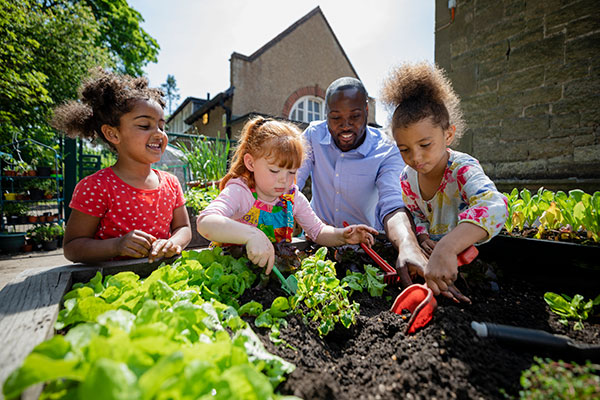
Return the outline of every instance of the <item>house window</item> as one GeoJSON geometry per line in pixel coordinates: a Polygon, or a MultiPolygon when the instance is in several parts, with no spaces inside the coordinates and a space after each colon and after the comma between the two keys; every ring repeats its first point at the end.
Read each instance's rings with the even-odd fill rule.
{"type": "Polygon", "coordinates": [[[296,101],[291,110],[289,117],[290,120],[305,122],[324,120],[324,100],[317,97],[311,96],[304,96],[296,101]]]}

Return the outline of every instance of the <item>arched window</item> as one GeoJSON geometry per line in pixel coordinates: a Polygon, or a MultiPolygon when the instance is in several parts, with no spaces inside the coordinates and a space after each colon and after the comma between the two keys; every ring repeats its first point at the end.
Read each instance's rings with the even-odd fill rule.
{"type": "Polygon", "coordinates": [[[324,120],[324,103],[323,99],[313,96],[304,96],[297,100],[292,107],[289,117],[290,120],[310,123],[311,121],[324,120]]]}

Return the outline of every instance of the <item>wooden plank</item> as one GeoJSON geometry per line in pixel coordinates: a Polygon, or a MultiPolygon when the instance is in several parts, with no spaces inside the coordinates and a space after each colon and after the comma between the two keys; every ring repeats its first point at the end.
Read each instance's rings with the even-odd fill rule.
{"type": "Polygon", "coordinates": [[[63,270],[56,271],[52,270],[40,272],[33,270],[26,270],[18,276],[0,292],[0,382],[4,383],[9,374],[21,365],[26,356],[32,351],[34,347],[54,334],[53,325],[57,317],[62,297],[66,290],[70,285],[70,273],[63,270]]]}

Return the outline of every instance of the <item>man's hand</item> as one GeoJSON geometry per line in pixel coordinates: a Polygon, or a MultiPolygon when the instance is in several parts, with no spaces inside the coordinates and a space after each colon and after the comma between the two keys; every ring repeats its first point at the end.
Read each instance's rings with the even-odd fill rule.
{"type": "Polygon", "coordinates": [[[148,256],[153,243],[157,240],[155,237],[141,230],[134,230],[119,238],[119,239],[116,243],[116,254],[119,256],[138,258],[142,258],[148,256]]]}

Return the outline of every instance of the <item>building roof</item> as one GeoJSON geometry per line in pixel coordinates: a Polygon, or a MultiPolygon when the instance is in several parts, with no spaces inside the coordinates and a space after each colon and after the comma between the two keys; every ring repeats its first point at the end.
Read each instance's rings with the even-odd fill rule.
{"type": "Polygon", "coordinates": [[[283,39],[297,28],[315,15],[320,14],[325,22],[326,25],[334,39],[355,75],[359,79],[358,75],[352,64],[324,15],[319,6],[318,6],[304,16],[259,49],[249,56],[243,55],[234,51],[231,56],[237,58],[247,61],[253,61],[265,52],[283,39]]]}
{"type": "Polygon", "coordinates": [[[187,97],[177,108],[169,117],[166,122],[168,124],[179,112],[183,110],[188,103],[191,102],[195,103],[198,106],[200,106],[209,100],[205,99],[202,99],[194,97],[187,97]]]}
{"type": "Polygon", "coordinates": [[[220,105],[232,95],[235,88],[231,87],[226,90],[218,94],[210,100],[206,100],[203,104],[186,119],[184,121],[186,124],[191,125],[202,116],[202,115],[216,106],[220,105]]]}

